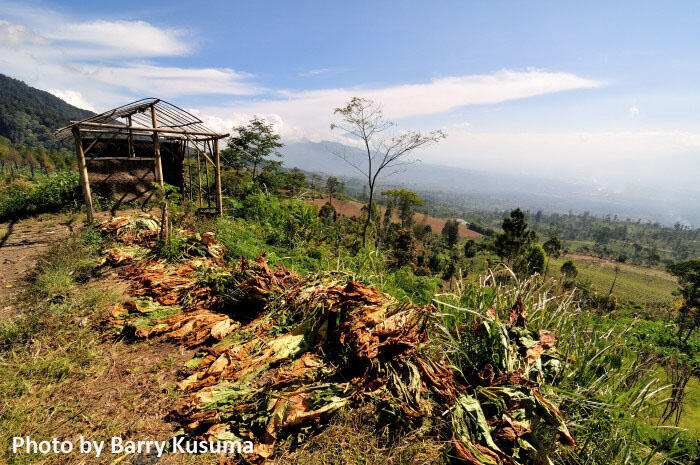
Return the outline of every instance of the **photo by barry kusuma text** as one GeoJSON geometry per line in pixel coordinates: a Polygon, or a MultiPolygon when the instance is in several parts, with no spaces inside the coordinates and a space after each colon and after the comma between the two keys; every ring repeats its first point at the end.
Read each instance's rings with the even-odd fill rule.
{"type": "Polygon", "coordinates": [[[220,454],[225,455],[246,454],[252,454],[254,450],[253,441],[233,441],[229,440],[215,441],[194,440],[183,436],[177,436],[167,440],[126,440],[117,436],[104,440],[93,440],[81,436],[76,440],[61,440],[57,438],[46,440],[35,440],[28,436],[18,436],[12,438],[12,454],[30,454],[34,455],[65,454],[77,453],[82,454],[87,454],[98,457],[108,454],[139,454],[154,455],[160,457],[167,453],[180,454],[220,454]]]}

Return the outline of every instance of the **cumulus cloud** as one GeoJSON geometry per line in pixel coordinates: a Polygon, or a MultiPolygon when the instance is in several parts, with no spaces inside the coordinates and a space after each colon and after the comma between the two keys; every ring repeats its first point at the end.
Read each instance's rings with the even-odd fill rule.
{"type": "Polygon", "coordinates": [[[152,61],[161,57],[182,56],[192,52],[190,45],[194,38],[179,30],[158,27],[144,21],[117,21],[95,20],[80,22],[53,11],[33,9],[20,4],[0,2],[0,8],[20,21],[0,20],[0,68],[2,72],[23,80],[36,87],[64,92],[64,89],[80,89],[81,99],[71,94],[62,94],[66,99],[101,110],[120,104],[131,99],[154,95],[170,98],[186,95],[209,95],[214,94],[244,96],[261,92],[260,87],[252,84],[250,74],[226,68],[193,68],[161,65],[152,61]]]}

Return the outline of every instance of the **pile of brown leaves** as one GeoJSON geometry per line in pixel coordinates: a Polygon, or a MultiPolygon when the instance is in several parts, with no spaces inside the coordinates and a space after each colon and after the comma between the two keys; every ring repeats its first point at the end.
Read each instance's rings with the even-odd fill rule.
{"type": "MultiPolygon", "coordinates": [[[[108,324],[122,327],[122,332],[137,338],[163,337],[200,349],[177,388],[188,393],[167,418],[182,424],[184,434],[202,440],[254,440],[256,453],[245,460],[262,463],[289,439],[306,437],[341,408],[363,402],[374,402],[395,421],[429,421],[431,433],[453,442],[453,453],[470,464],[517,464],[543,461],[555,443],[574,444],[557,409],[538,392],[538,384],[530,374],[535,366],[544,373],[543,356],[553,357],[557,336],[543,330],[537,337],[526,328],[526,313],[521,302],[514,307],[507,323],[498,322],[494,314],[485,326],[471,329],[474,333],[500,331],[510,365],[496,367],[486,364],[471,380],[458,379],[442,355],[421,349],[431,343],[429,336],[436,309],[431,306],[419,307],[396,299],[335,272],[304,277],[281,266],[270,267],[262,255],[253,261],[242,259],[232,268],[215,258],[200,258],[176,264],[146,258],[121,269],[121,275],[130,281],[134,303],[116,307],[108,324]]],[[[132,242],[134,235],[113,225],[103,230],[132,242]]],[[[207,235],[208,246],[216,246],[213,236],[207,235]]]]}

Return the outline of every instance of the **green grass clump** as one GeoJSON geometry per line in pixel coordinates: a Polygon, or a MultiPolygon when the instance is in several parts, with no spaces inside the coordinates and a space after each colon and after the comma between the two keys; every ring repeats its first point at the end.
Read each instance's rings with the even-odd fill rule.
{"type": "Polygon", "coordinates": [[[456,336],[484,319],[487,309],[492,308],[501,319],[505,318],[518,297],[522,299],[528,315],[528,329],[552,331],[560,337],[556,347],[569,360],[560,376],[542,389],[543,394],[556,400],[577,443],[573,449],[558,451],[555,463],[626,464],[662,463],[671,456],[678,460],[667,463],[687,463],[700,452],[690,432],[666,426],[657,426],[656,420],[670,391],[664,375],[658,369],[657,358],[649,357],[649,353],[632,343],[635,321],[618,321],[582,310],[575,303],[573,293],[560,293],[555,283],[544,282],[536,276],[519,281],[509,274],[495,273],[481,278],[479,282],[462,282],[454,292],[435,296],[440,310],[443,346],[442,350],[460,371],[469,371],[468,363],[498,363],[500,339],[482,340],[486,347],[474,347],[469,338],[456,336]]]}

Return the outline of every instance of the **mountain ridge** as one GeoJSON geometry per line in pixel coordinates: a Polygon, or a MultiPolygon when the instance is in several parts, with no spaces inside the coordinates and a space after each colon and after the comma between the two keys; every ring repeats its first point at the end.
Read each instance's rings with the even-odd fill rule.
{"type": "Polygon", "coordinates": [[[55,149],[68,147],[68,145],[57,140],[52,135],[53,131],[59,127],[67,125],[70,121],[84,119],[94,115],[91,111],[78,108],[47,92],[30,86],[24,82],[0,73],[0,136],[5,137],[15,144],[19,144],[38,148],[55,149]]]}
{"type": "MultiPolygon", "coordinates": [[[[499,209],[506,210],[518,207],[525,209],[540,210],[550,213],[582,212],[587,211],[595,215],[602,216],[609,214],[673,224],[677,222],[694,225],[700,224],[700,209],[692,207],[700,202],[700,198],[693,200],[694,194],[683,194],[681,199],[670,190],[661,192],[655,189],[635,192],[614,191],[601,184],[583,179],[579,181],[484,171],[420,162],[409,166],[396,176],[386,177],[381,180],[382,189],[401,186],[417,191],[429,200],[447,203],[452,206],[464,209],[499,209]]],[[[333,154],[341,153],[364,165],[367,156],[359,149],[330,141],[313,142],[307,139],[288,142],[281,151],[284,155],[283,163],[288,168],[297,167],[309,172],[317,172],[352,179],[359,179],[360,175],[355,169],[333,154]]]]}

